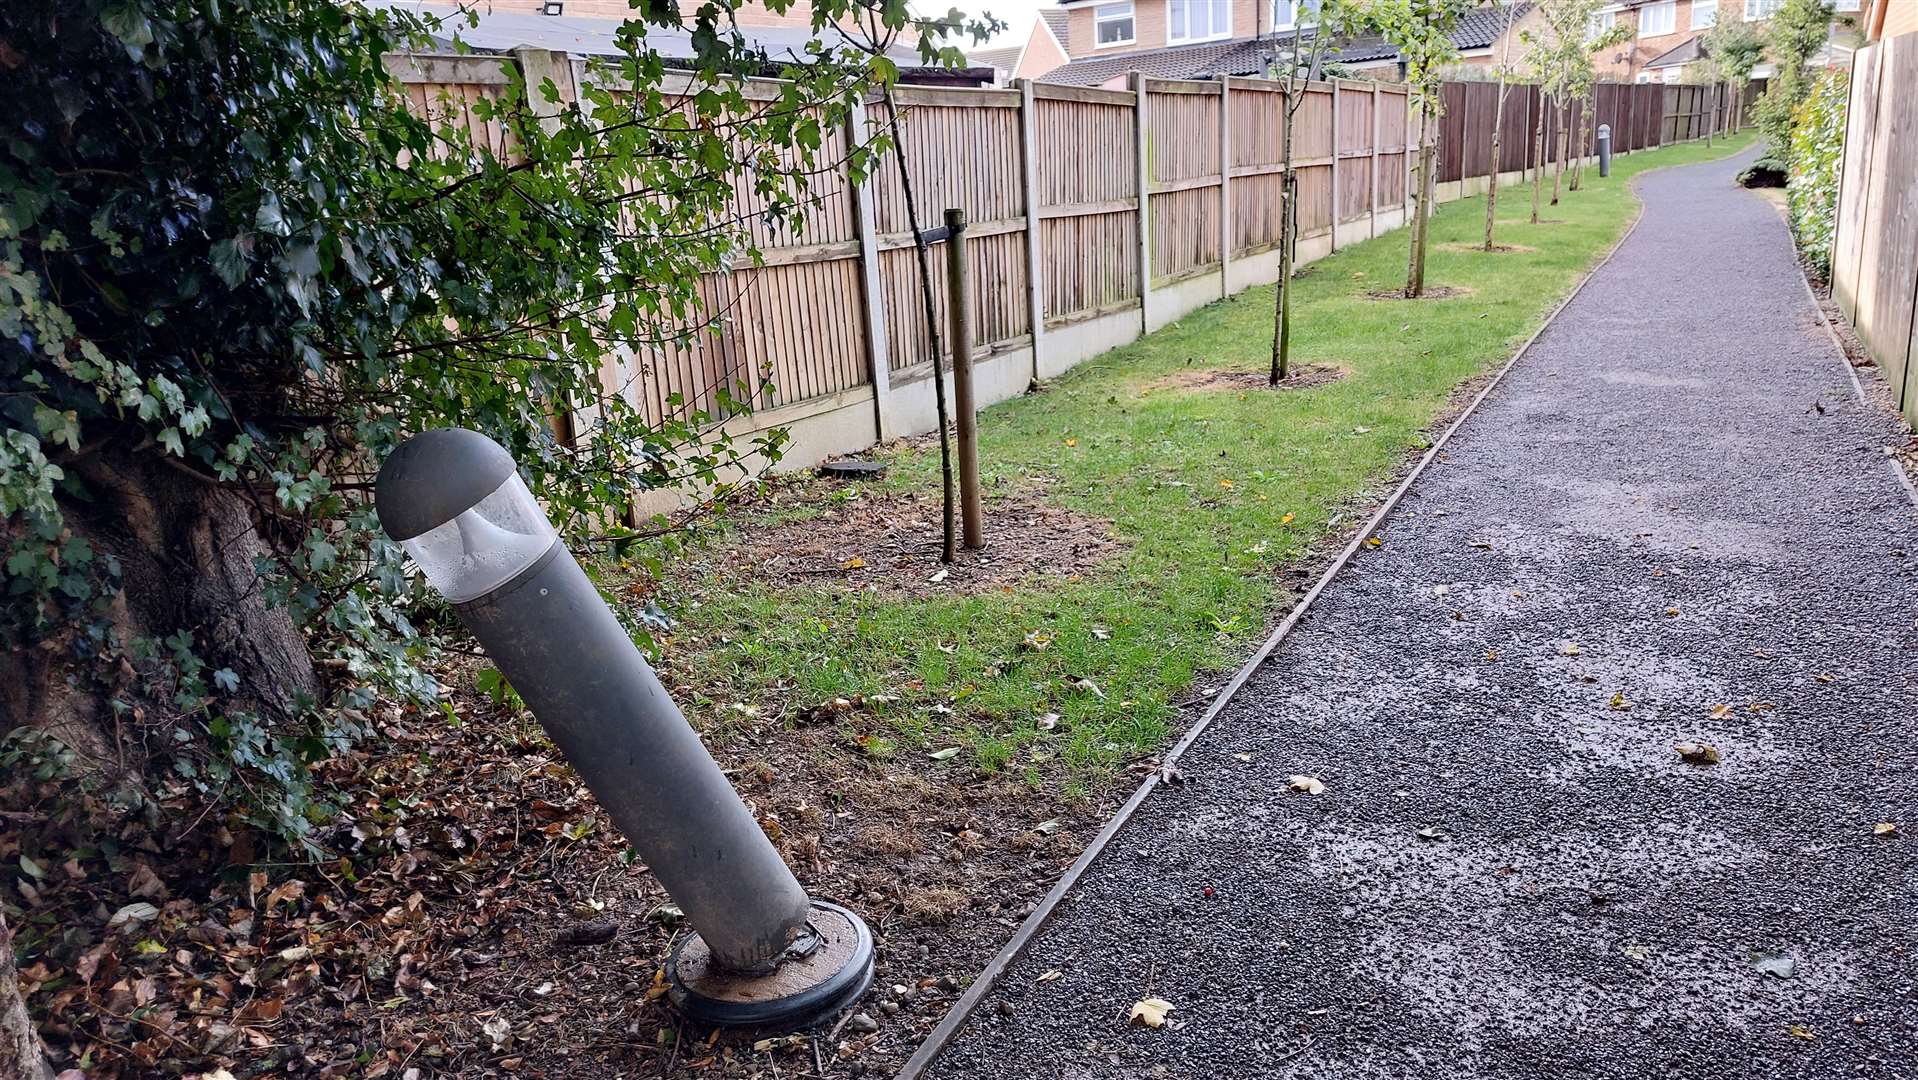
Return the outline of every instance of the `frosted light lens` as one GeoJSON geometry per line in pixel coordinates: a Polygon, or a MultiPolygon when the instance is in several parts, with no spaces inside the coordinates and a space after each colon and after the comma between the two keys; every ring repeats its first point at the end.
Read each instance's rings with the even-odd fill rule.
{"type": "Polygon", "coordinates": [[[556,540],[556,535],[519,476],[511,475],[481,501],[453,519],[401,544],[426,575],[429,583],[452,603],[463,603],[480,597],[507,583],[546,552],[556,540]]]}

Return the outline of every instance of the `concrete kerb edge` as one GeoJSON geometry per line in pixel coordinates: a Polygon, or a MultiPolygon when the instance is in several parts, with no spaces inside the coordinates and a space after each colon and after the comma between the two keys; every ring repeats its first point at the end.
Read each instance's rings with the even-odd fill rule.
{"type": "MultiPolygon", "coordinates": [[[[1601,259],[1596,262],[1451,423],[1380,506],[1351,537],[1306,594],[1239,669],[1202,716],[1166,754],[1162,766],[1142,782],[988,964],[895,1076],[895,1080],[920,1080],[1008,968],[1020,958],[1074,886],[1141,805],[1160,784],[1164,767],[1173,765],[1281,644],[1312,604],[1377,529],[1453,437],[1597,274],[1611,261],[1643,220],[1644,205],[1641,199],[1632,221],[1601,259]]],[[[1636,197],[1638,179],[1656,171],[1708,162],[1693,162],[1651,168],[1632,177],[1629,188],[1636,197]]]]}

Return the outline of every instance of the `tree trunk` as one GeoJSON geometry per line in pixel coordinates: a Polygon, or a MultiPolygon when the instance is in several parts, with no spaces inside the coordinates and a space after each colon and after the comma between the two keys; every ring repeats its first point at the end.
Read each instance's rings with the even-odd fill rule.
{"type": "Polygon", "coordinates": [[[1566,119],[1562,102],[1554,102],[1555,130],[1553,138],[1553,149],[1555,154],[1554,171],[1554,187],[1550,202],[1554,206],[1559,205],[1566,161],[1566,119]]]}
{"type": "Polygon", "coordinates": [[[1506,82],[1501,74],[1491,134],[1491,145],[1490,180],[1488,185],[1484,248],[1488,253],[1495,250],[1494,236],[1500,168],[1502,162],[1500,152],[1500,136],[1507,91],[1506,82]]]}
{"type": "Polygon", "coordinates": [[[1573,191],[1579,190],[1585,156],[1585,115],[1587,110],[1583,101],[1577,103],[1577,110],[1573,119],[1570,135],[1570,155],[1571,159],[1569,189],[1573,191]]]}
{"type": "Polygon", "coordinates": [[[1532,198],[1530,222],[1535,225],[1540,222],[1540,205],[1543,173],[1545,165],[1546,127],[1546,120],[1548,112],[1548,99],[1541,93],[1539,100],[1539,111],[1533,141],[1532,198]]]}
{"type": "Polygon", "coordinates": [[[1289,79],[1286,98],[1282,106],[1282,208],[1279,280],[1276,297],[1275,323],[1269,382],[1274,387],[1289,377],[1289,334],[1291,318],[1292,282],[1297,225],[1296,202],[1297,197],[1296,178],[1292,166],[1295,92],[1289,79]]]}
{"type": "MultiPolygon", "coordinates": [[[[62,500],[70,529],[121,566],[120,590],[111,598],[107,616],[122,647],[139,637],[163,638],[181,630],[191,635],[193,652],[213,671],[228,669],[240,679],[237,691],[219,697],[221,711],[253,713],[270,730],[297,722],[305,701],[317,696],[317,680],[303,637],[285,611],[268,607],[254,561],[270,553],[251,506],[243,497],[169,465],[153,453],[128,453],[108,446],[64,464],[68,472],[92,497],[62,500]]],[[[0,657],[0,731],[26,725],[47,732],[73,750],[86,767],[113,780],[139,782],[149,756],[145,747],[169,739],[178,715],[156,660],[130,659],[110,685],[75,678],[68,666],[77,644],[0,657]],[[116,712],[108,703],[116,699],[132,707],[116,712]]]]}
{"type": "Polygon", "coordinates": [[[52,1072],[45,1059],[44,1052],[22,997],[15,967],[12,934],[5,921],[4,910],[0,910],[0,1080],[51,1080],[52,1072]]]}
{"type": "Polygon", "coordinates": [[[1416,299],[1424,295],[1426,252],[1433,189],[1433,142],[1430,136],[1432,117],[1430,107],[1421,109],[1419,161],[1419,194],[1415,208],[1407,282],[1405,293],[1407,298],[1416,299]]]}

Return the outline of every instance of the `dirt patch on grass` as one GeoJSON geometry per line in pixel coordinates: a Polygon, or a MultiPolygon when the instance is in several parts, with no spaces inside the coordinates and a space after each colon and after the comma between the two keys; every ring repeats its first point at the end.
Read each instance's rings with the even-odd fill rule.
{"type": "Polygon", "coordinates": [[[1293,368],[1286,379],[1276,386],[1270,384],[1268,371],[1258,370],[1194,368],[1163,377],[1148,384],[1140,390],[1142,396],[1163,391],[1181,391],[1186,392],[1272,390],[1282,391],[1306,389],[1339,381],[1351,373],[1338,365],[1308,364],[1293,368]]]}
{"type": "MultiPolygon", "coordinates": [[[[941,506],[937,492],[883,492],[840,485],[851,497],[829,503],[821,513],[764,525],[747,524],[732,541],[701,562],[729,580],[751,580],[776,586],[821,585],[905,595],[972,594],[1044,576],[1065,577],[1087,573],[1123,548],[1110,534],[1110,522],[1073,512],[1026,493],[988,501],[984,507],[986,548],[977,552],[959,548],[954,564],[941,563],[941,506]]],[[[817,505],[822,493],[817,486],[794,490],[793,503],[817,505]]]]}
{"type": "MultiPolygon", "coordinates": [[[[1476,290],[1468,286],[1456,286],[1438,285],[1427,286],[1422,295],[1415,299],[1421,301],[1451,299],[1474,295],[1476,290]]],[[[1380,301],[1404,301],[1409,299],[1401,289],[1377,289],[1364,293],[1367,298],[1380,301]]]]}
{"type": "Polygon", "coordinates": [[[1482,244],[1444,243],[1437,245],[1440,250],[1463,253],[1491,253],[1495,254],[1510,253],[1527,253],[1536,252],[1536,248],[1524,245],[1495,243],[1489,252],[1482,244]]]}

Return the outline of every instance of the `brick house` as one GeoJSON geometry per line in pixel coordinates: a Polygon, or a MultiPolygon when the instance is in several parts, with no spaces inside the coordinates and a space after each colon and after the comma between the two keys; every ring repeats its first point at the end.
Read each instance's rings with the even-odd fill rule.
{"type": "MultiPolygon", "coordinates": [[[[1281,39],[1289,39],[1296,27],[1309,41],[1317,0],[1062,0],[1059,6],[1067,18],[1063,43],[1071,62],[1043,76],[1044,81],[1092,85],[1121,85],[1131,69],[1162,78],[1208,78],[1224,75],[1262,75],[1281,39]]],[[[1518,3],[1503,11],[1488,4],[1467,16],[1453,37],[1464,65],[1491,66],[1499,55],[1502,43],[1539,19],[1532,3],[1518,3]]],[[[1375,78],[1398,78],[1397,50],[1379,40],[1364,38],[1342,43],[1335,58],[1346,67],[1375,78]]]]}
{"type": "Polygon", "coordinates": [[[998,81],[1002,83],[1015,79],[1036,80],[1071,61],[1065,43],[1068,26],[1068,12],[1061,10],[1043,10],[1038,14],[1024,38],[1017,44],[1004,47],[968,51],[968,59],[972,64],[992,67],[998,74],[998,81]]]}
{"type": "MultiPolygon", "coordinates": [[[[1641,83],[1686,81],[1688,70],[1703,58],[1698,37],[1720,21],[1768,22],[1785,0],[1620,0],[1603,7],[1595,16],[1590,30],[1594,36],[1615,25],[1627,26],[1630,36],[1623,44],[1596,57],[1596,66],[1601,79],[1641,83]]],[[[1834,40],[1851,36],[1865,0],[1832,0],[1836,15],[1834,40]]],[[[1757,80],[1770,75],[1769,65],[1761,65],[1752,73],[1757,80]]]]}

